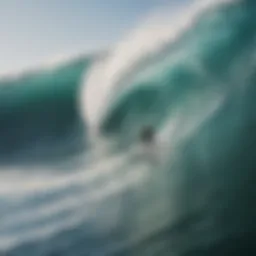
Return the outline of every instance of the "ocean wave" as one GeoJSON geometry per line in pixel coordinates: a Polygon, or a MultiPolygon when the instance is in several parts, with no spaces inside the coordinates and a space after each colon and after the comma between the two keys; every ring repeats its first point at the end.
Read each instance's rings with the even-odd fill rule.
{"type": "Polygon", "coordinates": [[[92,60],[84,59],[48,73],[40,73],[0,85],[0,132],[1,136],[0,153],[8,166],[0,170],[0,251],[8,255],[122,255],[245,255],[256,251],[254,243],[255,231],[255,211],[253,207],[255,191],[255,103],[255,71],[256,9],[253,0],[235,1],[209,1],[180,10],[173,18],[169,19],[169,9],[164,11],[166,17],[158,14],[137,29],[103,56],[92,60]],[[15,159],[39,160],[44,163],[47,154],[58,160],[53,164],[39,168],[25,168],[6,157],[11,155],[15,159]],[[137,138],[144,124],[153,126],[156,134],[155,144],[145,147],[137,138]],[[73,150],[88,140],[90,144],[83,145],[81,150],[73,150]]]}

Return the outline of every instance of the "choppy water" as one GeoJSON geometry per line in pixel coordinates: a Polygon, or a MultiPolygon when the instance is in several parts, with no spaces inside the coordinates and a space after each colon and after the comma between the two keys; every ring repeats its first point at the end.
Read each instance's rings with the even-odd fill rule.
{"type": "Polygon", "coordinates": [[[254,239],[256,231],[254,203],[256,176],[255,172],[256,126],[255,104],[256,62],[256,2],[248,0],[240,1],[205,1],[182,10],[175,18],[169,19],[168,10],[160,17],[140,26],[105,55],[82,57],[55,67],[40,70],[24,75],[1,79],[0,86],[0,245],[1,255],[40,255],[44,256],[63,255],[185,255],[255,255],[254,239]],[[156,130],[156,145],[146,148],[138,142],[138,135],[145,124],[150,124],[156,130]]]}

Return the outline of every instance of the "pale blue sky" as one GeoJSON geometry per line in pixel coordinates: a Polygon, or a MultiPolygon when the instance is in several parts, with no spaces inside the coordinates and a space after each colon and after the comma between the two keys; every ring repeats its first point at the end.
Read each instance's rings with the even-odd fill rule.
{"type": "Polygon", "coordinates": [[[110,45],[124,35],[126,31],[134,27],[148,12],[169,2],[185,2],[189,0],[0,0],[0,73],[8,72],[12,70],[17,70],[37,64],[57,55],[69,54],[74,52],[85,51],[102,48],[110,45]]]}

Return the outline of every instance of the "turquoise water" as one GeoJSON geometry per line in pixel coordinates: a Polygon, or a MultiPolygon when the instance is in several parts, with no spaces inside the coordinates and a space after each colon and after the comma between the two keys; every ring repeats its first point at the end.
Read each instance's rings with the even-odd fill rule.
{"type": "Polygon", "coordinates": [[[36,158],[37,161],[49,159],[52,155],[62,157],[64,152],[54,149],[51,153],[50,150],[59,146],[66,148],[67,154],[71,154],[73,150],[77,151],[82,147],[74,140],[77,136],[81,136],[84,132],[84,126],[80,119],[78,106],[76,102],[77,92],[82,75],[90,65],[92,57],[87,58],[83,57],[70,63],[64,64],[53,69],[47,70],[40,70],[34,73],[29,73],[14,79],[10,78],[0,82],[1,89],[0,98],[1,105],[0,114],[1,125],[0,130],[1,135],[0,142],[0,157],[1,161],[19,161],[30,161],[36,158]],[[39,149],[35,153],[35,147],[39,149]],[[71,140],[67,139],[71,137],[71,140]]]}
{"type": "Polygon", "coordinates": [[[5,79],[0,82],[0,162],[1,166],[0,207],[0,249],[3,255],[175,255],[255,255],[254,238],[256,233],[254,204],[255,180],[256,118],[255,114],[256,76],[255,66],[256,6],[254,1],[239,1],[228,1],[205,5],[180,14],[183,20],[189,20],[182,28],[150,31],[152,42],[145,40],[143,49],[135,35],[103,56],[85,56],[54,68],[30,73],[20,77],[5,79]],[[150,124],[156,131],[156,144],[146,147],[138,141],[138,135],[145,124],[150,124]],[[154,52],[150,47],[154,43],[154,52]]]}

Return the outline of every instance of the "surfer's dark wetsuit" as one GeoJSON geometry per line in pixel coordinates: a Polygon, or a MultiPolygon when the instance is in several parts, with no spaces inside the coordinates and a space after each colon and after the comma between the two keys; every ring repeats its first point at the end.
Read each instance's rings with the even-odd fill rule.
{"type": "Polygon", "coordinates": [[[154,127],[148,126],[144,127],[141,131],[140,136],[141,141],[144,143],[149,143],[153,142],[154,138],[154,133],[155,135],[153,128],[154,127]]]}

